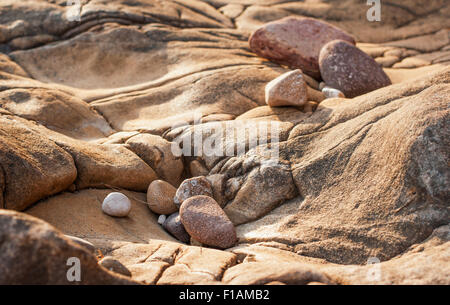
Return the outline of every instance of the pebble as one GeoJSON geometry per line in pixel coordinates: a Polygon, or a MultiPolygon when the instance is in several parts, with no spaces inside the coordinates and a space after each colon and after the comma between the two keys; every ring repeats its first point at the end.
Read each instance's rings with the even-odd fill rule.
{"type": "Polygon", "coordinates": [[[116,273],[129,277],[133,276],[132,275],[128,268],[125,267],[122,263],[117,260],[110,257],[105,257],[99,261],[99,264],[105,268],[116,273]]]}
{"type": "Polygon", "coordinates": [[[102,206],[102,211],[106,214],[110,216],[117,217],[124,217],[128,216],[131,210],[131,203],[127,196],[121,193],[113,192],[108,195],[104,200],[102,206]]]}
{"type": "Polygon", "coordinates": [[[307,101],[307,86],[305,81],[301,70],[297,69],[283,74],[273,80],[266,85],[265,90],[265,100],[268,105],[272,107],[283,106],[300,106],[304,105],[307,101]]]}
{"type": "Polygon", "coordinates": [[[292,68],[299,68],[306,74],[319,79],[320,73],[318,61],[320,51],[325,44],[333,40],[340,39],[355,44],[355,40],[351,36],[340,29],[328,23],[311,18],[303,17],[288,17],[272,22],[266,24],[254,32],[249,39],[250,48],[260,56],[281,64],[286,65],[292,68]]]}
{"type": "Polygon", "coordinates": [[[163,225],[166,220],[166,215],[160,215],[158,218],[158,224],[163,225]]]}
{"type": "Polygon", "coordinates": [[[187,243],[189,243],[190,239],[190,236],[186,231],[183,224],[182,223],[180,217],[179,212],[176,212],[169,216],[166,220],[163,225],[163,228],[169,232],[169,233],[182,242],[187,243]]]}
{"type": "Polygon", "coordinates": [[[193,196],[199,195],[203,195],[213,197],[213,191],[210,182],[203,176],[198,177],[191,178],[183,181],[177,190],[174,199],[174,204],[179,208],[184,201],[189,198],[193,196]]]}
{"type": "Polygon", "coordinates": [[[147,204],[151,211],[157,214],[165,214],[163,215],[171,214],[178,211],[178,207],[174,203],[174,197],[176,193],[176,188],[167,182],[162,180],[154,180],[149,186],[147,193],[147,204]]]}
{"type": "Polygon", "coordinates": [[[327,86],[340,90],[346,97],[352,98],[392,84],[390,79],[376,61],[371,57],[353,45],[345,41],[339,40],[335,40],[326,44],[321,50],[319,60],[320,69],[322,77],[327,86]]]}
{"type": "Polygon", "coordinates": [[[320,82],[319,85],[319,90],[321,91],[324,90],[322,89],[326,87],[326,83],[324,82],[320,82]]]}
{"type": "Polygon", "coordinates": [[[345,98],[345,96],[342,92],[337,89],[336,89],[329,87],[324,87],[322,90],[322,91],[326,98],[345,98]]]}
{"type": "Polygon", "coordinates": [[[211,197],[201,195],[192,197],[184,201],[180,209],[180,219],[186,230],[192,238],[206,245],[223,249],[229,248],[235,245],[237,241],[237,238],[235,228],[233,224],[217,202],[211,197]]]}

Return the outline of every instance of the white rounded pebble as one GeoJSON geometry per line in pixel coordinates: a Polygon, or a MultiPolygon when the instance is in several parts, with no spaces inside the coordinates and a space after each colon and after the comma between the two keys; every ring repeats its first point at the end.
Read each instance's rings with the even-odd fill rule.
{"type": "Polygon", "coordinates": [[[161,225],[163,225],[166,220],[166,215],[160,215],[158,219],[158,223],[161,225]]]}
{"type": "Polygon", "coordinates": [[[325,96],[327,98],[337,98],[337,97],[341,98],[345,98],[345,95],[339,90],[334,88],[328,87],[324,87],[322,90],[322,92],[325,96]]]}
{"type": "Polygon", "coordinates": [[[121,193],[113,192],[108,195],[104,200],[102,206],[102,211],[106,214],[110,216],[119,217],[126,217],[130,213],[131,207],[131,203],[127,196],[121,193]]]}

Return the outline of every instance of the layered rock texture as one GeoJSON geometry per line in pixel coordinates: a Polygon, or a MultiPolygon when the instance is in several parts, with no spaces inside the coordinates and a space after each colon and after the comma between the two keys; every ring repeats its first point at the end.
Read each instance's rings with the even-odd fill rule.
{"type": "MultiPolygon", "coordinates": [[[[367,6],[364,1],[200,0],[81,0],[79,21],[73,18],[74,8],[66,6],[66,0],[3,0],[0,4],[0,209],[0,284],[67,284],[67,258],[79,257],[83,272],[80,284],[264,284],[276,281],[288,284],[450,284],[450,108],[450,4],[444,0],[382,1],[382,22],[366,21],[367,6]],[[356,38],[356,46],[376,60],[394,84],[353,98],[331,98],[301,107],[270,108],[265,101],[265,85],[291,69],[260,57],[251,51],[248,40],[253,32],[267,23],[285,18],[306,16],[328,22],[356,38]],[[180,243],[157,223],[158,216],[147,207],[146,192],[153,180],[164,180],[176,188],[186,179],[203,175],[211,186],[212,196],[236,228],[237,246],[222,250],[180,243]],[[100,205],[110,192],[122,192],[132,201],[129,216],[115,219],[103,213],[100,205]],[[200,150],[191,139],[209,140],[213,129],[225,130],[216,141],[234,154],[209,154],[200,150]],[[63,234],[86,239],[113,264],[97,264],[100,258],[63,234]],[[184,144],[178,152],[171,147],[180,141],[184,144]],[[234,136],[244,129],[244,137],[234,136]]],[[[310,93],[319,90],[319,81],[304,77],[310,93]]]]}

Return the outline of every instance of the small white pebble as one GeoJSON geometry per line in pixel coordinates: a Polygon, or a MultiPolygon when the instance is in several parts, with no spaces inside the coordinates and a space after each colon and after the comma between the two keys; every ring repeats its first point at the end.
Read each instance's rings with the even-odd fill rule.
{"type": "Polygon", "coordinates": [[[322,91],[326,86],[325,82],[320,82],[319,85],[319,90],[322,91]]]}
{"type": "Polygon", "coordinates": [[[161,225],[163,225],[166,219],[166,215],[160,215],[158,219],[158,223],[161,225]]]}
{"type": "Polygon", "coordinates": [[[324,87],[322,90],[322,92],[325,96],[327,98],[337,98],[337,97],[341,98],[345,98],[345,95],[339,90],[334,88],[328,87],[324,87]]]}
{"type": "Polygon", "coordinates": [[[106,214],[110,216],[119,217],[126,217],[130,213],[131,207],[131,203],[127,196],[121,193],[113,192],[108,195],[104,200],[102,206],[102,211],[106,214]]]}

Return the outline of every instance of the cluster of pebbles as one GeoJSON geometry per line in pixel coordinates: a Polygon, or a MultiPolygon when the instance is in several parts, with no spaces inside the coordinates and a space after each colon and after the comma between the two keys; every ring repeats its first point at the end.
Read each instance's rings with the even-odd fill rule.
{"type": "MultiPolygon", "coordinates": [[[[391,84],[390,80],[379,65],[369,56],[357,48],[354,40],[350,35],[330,24],[310,18],[289,17],[265,25],[253,33],[249,40],[251,49],[259,55],[280,64],[288,66],[294,70],[281,75],[266,85],[266,103],[270,106],[297,106],[312,112],[322,100],[328,98],[352,98],[391,84]]],[[[235,227],[223,210],[213,197],[213,191],[210,183],[206,177],[200,176],[182,181],[178,189],[167,182],[162,180],[153,181],[148,188],[147,203],[151,211],[159,215],[158,222],[171,234],[182,242],[225,249],[234,246],[237,241],[235,227]]],[[[131,211],[131,201],[123,194],[115,192],[108,195],[104,200],[102,208],[106,214],[116,217],[126,217],[131,211]]]]}
{"type": "MultiPolygon", "coordinates": [[[[156,180],[151,183],[148,189],[147,196],[147,204],[151,211],[160,215],[158,221],[169,233],[182,242],[198,245],[205,245],[217,248],[224,249],[229,248],[235,245],[237,241],[236,231],[234,226],[219,204],[214,200],[212,188],[210,183],[204,176],[200,176],[184,180],[177,189],[166,181],[160,180],[156,180]]],[[[128,198],[123,194],[115,192],[108,195],[105,199],[102,206],[103,212],[111,216],[118,217],[123,217],[127,216],[131,208],[131,204],[128,198]]]]}
{"type": "Polygon", "coordinates": [[[266,24],[253,33],[249,40],[250,48],[260,56],[295,70],[286,73],[271,81],[266,87],[266,103],[270,106],[295,106],[307,109],[315,108],[322,101],[327,98],[352,98],[392,84],[390,80],[381,67],[374,59],[355,46],[355,40],[342,30],[328,23],[311,18],[295,17],[288,17],[283,19],[266,24]]]}

